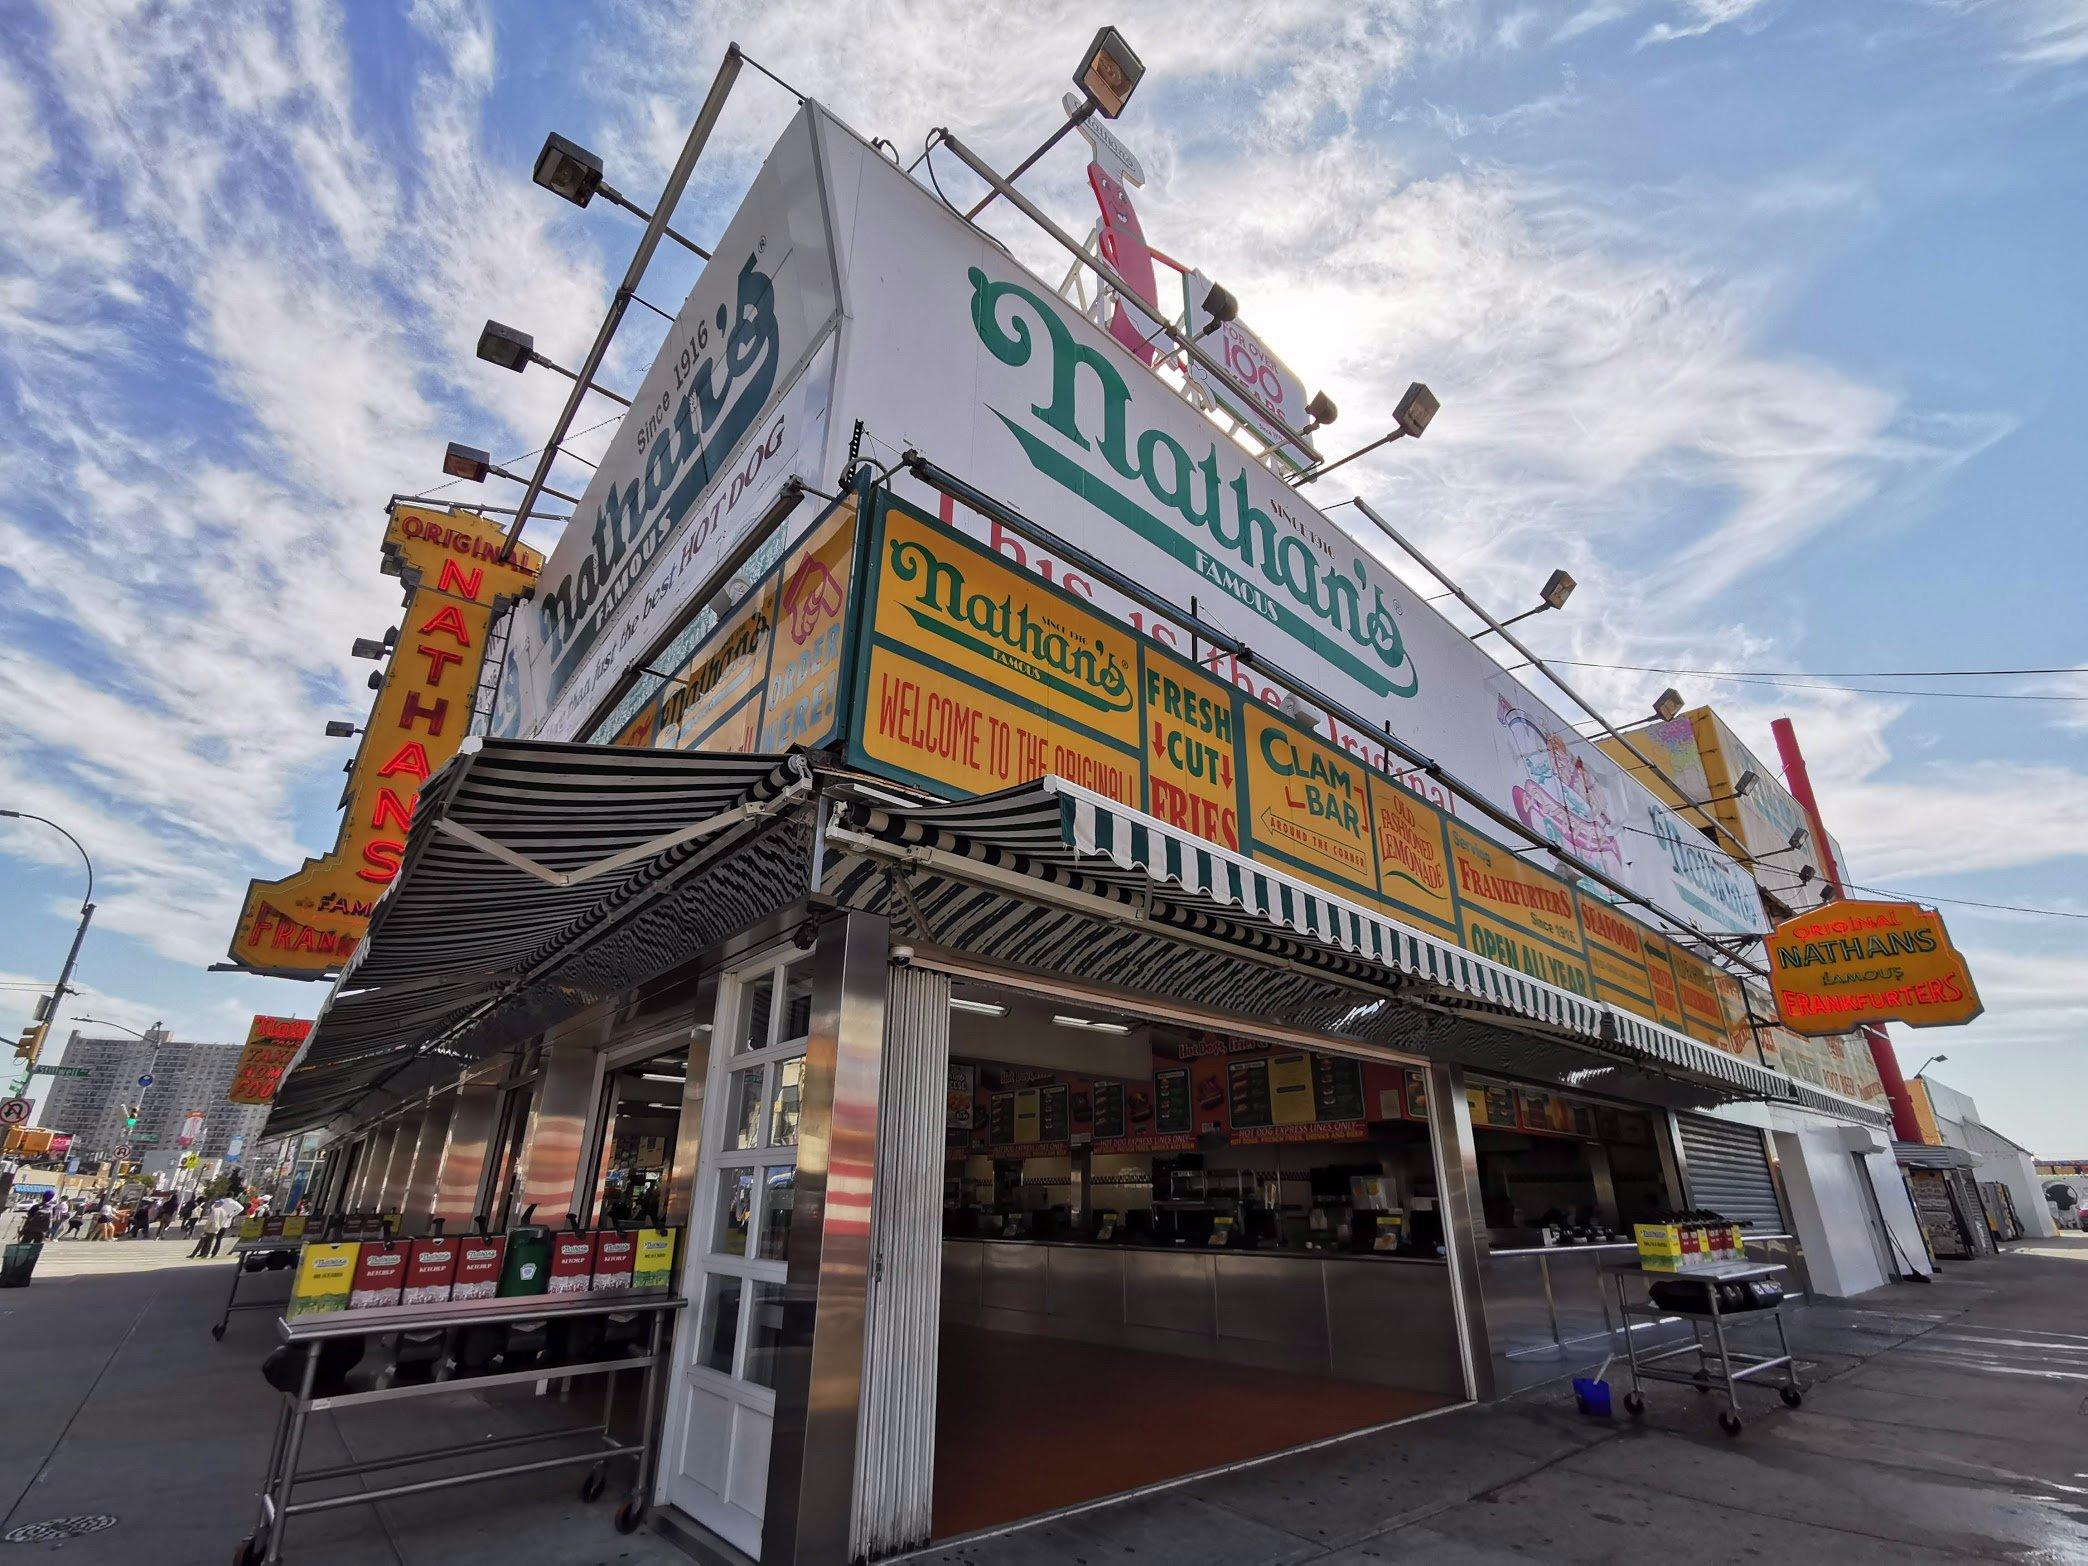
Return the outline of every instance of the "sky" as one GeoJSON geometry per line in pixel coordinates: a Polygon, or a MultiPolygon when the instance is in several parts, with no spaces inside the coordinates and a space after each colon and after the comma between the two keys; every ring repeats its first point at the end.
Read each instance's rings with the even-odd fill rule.
{"type": "MultiPolygon", "coordinates": [[[[255,1012],[313,1015],[324,986],[206,973],[224,953],[248,877],[283,875],[333,841],[344,746],[320,731],[369,703],[349,642],[394,623],[398,587],[376,569],[387,498],[436,488],[449,439],[519,459],[545,439],[565,383],[475,361],[480,323],[508,320],[565,363],[581,356],[639,230],[602,201],[582,212],[529,183],[535,151],[554,128],[602,154],[613,185],[649,205],[729,41],[909,160],[944,125],[1008,168],[1054,126],[1066,77],[1098,24],[1118,24],[1149,68],[1117,131],[1147,166],[1139,208],[1153,244],[1227,283],[1254,329],[1343,411],[1330,451],[1367,440],[1414,378],[1443,402],[1432,429],[1344,473],[1498,613],[1525,607],[1556,565],[1581,583],[1569,607],[1521,628],[1622,722],[1667,684],[1714,706],[1765,756],[1771,717],[1792,716],[1853,883],[1937,902],[1980,982],[1988,1012],[1967,1028],[1894,1034],[1909,1073],[1926,1058],[2000,1130],[2047,1156],[2088,1156],[2088,1117],[2071,1075],[2088,1059],[2088,675],[1920,681],[1875,672],[2088,666],[2083,495],[2088,334],[2080,284],[2088,215],[2088,0],[1391,0],[1301,0],[1239,12],[1171,0],[1115,8],[784,0],[761,4],[0,0],[0,807],[52,817],[86,843],[98,877],[71,1013],[236,1042],[255,1012]],[[1774,685],[1661,670],[1802,674],[1774,685]]],[[[64,957],[83,891],[79,856],[48,827],[0,820],[0,1022],[12,1037],[64,957]]],[[[673,221],[696,239],[717,235],[795,102],[748,72],[673,221]]],[[[1092,213],[1074,140],[1024,178],[1031,195],[1076,230],[1092,213]]],[[[620,335],[603,380],[635,385],[662,336],[642,309],[620,335]]],[[[669,246],[642,292],[672,311],[695,274],[669,246]]],[[[578,490],[611,430],[580,437],[552,483],[578,490]]],[[[1049,257],[1003,213],[992,220],[1026,260],[1049,257]]],[[[954,200],[977,187],[943,154],[933,164],[954,200]]]]}

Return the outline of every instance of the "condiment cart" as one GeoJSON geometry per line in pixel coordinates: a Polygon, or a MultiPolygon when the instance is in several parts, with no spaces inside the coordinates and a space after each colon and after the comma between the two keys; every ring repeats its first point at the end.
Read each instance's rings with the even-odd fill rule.
{"type": "Polygon", "coordinates": [[[211,1329],[212,1338],[223,1341],[230,1315],[235,1311],[268,1309],[280,1312],[286,1302],[280,1295],[260,1300],[241,1301],[239,1297],[242,1280],[248,1276],[261,1277],[276,1271],[294,1280],[296,1261],[304,1243],[304,1237],[267,1236],[238,1242],[234,1248],[235,1265],[225,1304],[218,1320],[211,1329]],[[273,1255],[285,1253],[291,1258],[285,1267],[259,1269],[250,1274],[244,1260],[247,1255],[273,1255]]]}
{"type": "Polygon", "coordinates": [[[291,1517],[565,1466],[590,1465],[579,1495],[588,1502],[602,1494],[610,1461],[634,1461],[633,1483],[614,1519],[618,1532],[633,1532],[645,1516],[656,1465],[660,1389],[667,1358],[664,1331],[668,1316],[686,1303],[677,1294],[615,1291],[561,1296],[504,1297],[336,1312],[277,1324],[285,1343],[304,1346],[297,1392],[284,1395],[256,1525],[237,1553],[238,1566],[271,1566],[282,1559],[284,1529],[291,1517]],[[492,1388],[603,1375],[634,1369],[645,1371],[642,1421],[637,1441],[618,1441],[611,1433],[613,1398],[607,1399],[600,1424],[570,1426],[303,1471],[297,1467],[310,1415],[418,1398],[476,1394],[492,1388]],[[650,1315],[648,1346],[643,1356],[624,1356],[315,1396],[321,1345],[330,1339],[633,1313],[650,1315]],[[583,1451],[305,1500],[292,1498],[297,1485],[351,1477],[578,1435],[597,1438],[583,1451]]]}
{"type": "Polygon", "coordinates": [[[1730,1435],[1740,1435],[1743,1425],[1737,1393],[1738,1383],[1783,1372],[1779,1395],[1786,1406],[1797,1407],[1804,1401],[1789,1347],[1783,1313],[1785,1301],[1740,1312],[1721,1309],[1719,1284],[1758,1282],[1788,1269],[1782,1264],[1732,1262],[1675,1272],[1650,1270],[1636,1263],[1608,1268],[1615,1287],[1633,1388],[1623,1399],[1625,1410],[1636,1417],[1644,1412],[1642,1384],[1650,1380],[1692,1385],[1705,1392],[1723,1384],[1728,1406],[1719,1416],[1720,1426],[1730,1435]],[[1628,1296],[1627,1280],[1654,1282],[1702,1281],[1707,1308],[1699,1311],[1666,1308],[1651,1302],[1633,1303],[1628,1296]],[[1644,1320],[1684,1319],[1691,1324],[1692,1342],[1646,1352],[1640,1351],[1630,1325],[1634,1317],[1644,1320]],[[1775,1322],[1779,1353],[1770,1356],[1733,1351],[1728,1344],[1728,1326],[1771,1319],[1775,1322]]]}

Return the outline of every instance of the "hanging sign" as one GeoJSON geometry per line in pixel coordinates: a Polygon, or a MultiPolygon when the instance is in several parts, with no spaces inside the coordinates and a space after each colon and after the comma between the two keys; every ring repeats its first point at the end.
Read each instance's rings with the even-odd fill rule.
{"type": "Polygon", "coordinates": [[[454,754],[469,727],[495,606],[518,597],[534,581],[542,557],[520,545],[506,563],[499,559],[504,536],[499,526],[475,514],[401,504],[394,507],[383,539],[384,571],[406,583],[406,595],[398,630],[342,794],[343,816],[334,848],[280,881],[251,881],[228,955],[241,970],[291,978],[319,978],[338,970],[364,934],[378,898],[398,873],[418,792],[428,776],[454,754]]]}
{"type": "Polygon", "coordinates": [[[313,1027],[311,1020],[260,1015],[254,1018],[225,1097],[230,1104],[261,1105],[271,1103],[285,1073],[313,1027]]]}
{"type": "Polygon", "coordinates": [[[1964,1024],[1984,1011],[1965,959],[1951,944],[1939,915],[1916,904],[1843,900],[1778,924],[1766,941],[1777,1013],[1787,1029],[1805,1035],[1843,1033],[1862,1022],[1898,1021],[1917,1027],[1964,1024]]]}

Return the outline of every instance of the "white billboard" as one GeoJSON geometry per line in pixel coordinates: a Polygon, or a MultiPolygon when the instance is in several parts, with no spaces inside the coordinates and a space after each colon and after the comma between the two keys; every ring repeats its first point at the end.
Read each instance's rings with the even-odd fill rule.
{"type": "MultiPolygon", "coordinates": [[[[862,420],[876,449],[920,453],[1136,582],[1160,601],[1193,611],[1315,688],[1392,731],[1548,839],[1579,854],[1659,906],[1708,929],[1754,932],[1765,927],[1751,881],[1398,579],[1367,544],[1304,500],[991,241],[841,126],[820,118],[823,165],[838,215],[846,310],[830,430],[862,420]]],[[[1190,637],[1084,572],[960,507],[950,519],[995,548],[1187,653],[1190,637]]],[[[1213,672],[1274,700],[1282,693],[1229,657],[1203,658],[1213,672]]],[[[1382,766],[1383,748],[1336,720],[1321,722],[1335,743],[1382,766]]],[[[1455,804],[1418,779],[1438,803],[1455,804]]]]}
{"type": "Polygon", "coordinates": [[[573,739],[627,669],[686,616],[691,598],[793,472],[819,483],[831,367],[813,362],[839,315],[838,280],[810,114],[800,114],[773,149],[687,299],[544,569],[532,601],[516,612],[491,730],[501,736],[573,739]]]}

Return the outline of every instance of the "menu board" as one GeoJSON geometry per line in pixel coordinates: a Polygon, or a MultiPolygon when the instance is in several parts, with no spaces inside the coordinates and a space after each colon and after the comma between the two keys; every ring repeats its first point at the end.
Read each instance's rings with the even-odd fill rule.
{"type": "Polygon", "coordinates": [[[1070,1089],[1066,1083],[1043,1087],[1041,1091],[1040,1116],[1040,1141],[1056,1142],[1068,1140],[1070,1126],[1069,1111],[1070,1089]]]}
{"type": "MultiPolygon", "coordinates": [[[[1278,1126],[1312,1125],[1316,1118],[1316,1103],[1311,1059],[1304,1053],[1273,1057],[1267,1064],[1272,1123],[1278,1126]]],[[[1355,1113],[1348,1118],[1360,1118],[1360,1104],[1355,1113]]]]}
{"type": "Polygon", "coordinates": [[[1517,1129],[1518,1123],[1515,1094],[1508,1086],[1497,1084],[1470,1084],[1466,1090],[1468,1102],[1474,1125],[1503,1129],[1517,1129]]]}
{"type": "Polygon", "coordinates": [[[1235,1129],[1260,1128],[1273,1123],[1268,1063],[1263,1060],[1232,1061],[1228,1068],[1228,1081],[1231,1124],[1235,1129]]]}
{"type": "Polygon", "coordinates": [[[1018,1090],[1014,1096],[1014,1143],[1032,1144],[1042,1140],[1040,1132],[1040,1091],[1033,1087],[1018,1090]]]}
{"type": "Polygon", "coordinates": [[[1189,1134],[1194,1130],[1189,1072],[1183,1068],[1156,1072],[1154,1083],[1155,1105],[1155,1130],[1161,1134],[1189,1134]]]}
{"type": "Polygon", "coordinates": [[[1317,1119],[1328,1120],[1363,1118],[1365,1099],[1361,1066],[1357,1061],[1330,1055],[1312,1056],[1314,1108],[1317,1119]]]}
{"type": "Polygon", "coordinates": [[[1094,1136],[1099,1139],[1123,1137],[1126,1133],[1125,1088],[1122,1083],[1097,1081],[1092,1088],[1092,1126],[1094,1136]]]}
{"type": "Polygon", "coordinates": [[[994,1093],[989,1100],[988,1133],[987,1140],[990,1145],[1003,1146],[1013,1144],[1016,1140],[1015,1096],[1011,1093],[994,1093]]]}

